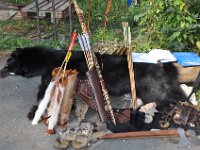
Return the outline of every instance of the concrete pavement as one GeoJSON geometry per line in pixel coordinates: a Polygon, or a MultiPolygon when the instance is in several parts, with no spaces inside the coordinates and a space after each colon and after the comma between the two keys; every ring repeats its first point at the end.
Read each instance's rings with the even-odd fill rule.
{"type": "MultiPolygon", "coordinates": [[[[45,135],[44,133],[46,129],[45,125],[42,123],[36,126],[32,126],[30,121],[26,117],[26,115],[32,105],[35,102],[36,98],[37,89],[40,81],[40,77],[36,77],[29,79],[18,76],[11,76],[0,80],[0,150],[54,150],[53,143],[56,138],[59,134],[53,135],[45,135]]],[[[100,141],[96,143],[89,147],[90,150],[110,150],[108,149],[116,150],[131,150],[129,149],[138,150],[159,150],[163,149],[167,150],[186,149],[188,148],[178,148],[176,144],[179,139],[165,138],[160,138],[154,139],[149,138],[145,139],[132,139],[112,140],[100,141]]],[[[0,57],[0,68],[2,68],[6,61],[6,57],[0,57]]],[[[196,150],[200,148],[199,147],[193,147],[189,149],[196,150]]],[[[92,116],[94,114],[89,114],[92,116]]]]}

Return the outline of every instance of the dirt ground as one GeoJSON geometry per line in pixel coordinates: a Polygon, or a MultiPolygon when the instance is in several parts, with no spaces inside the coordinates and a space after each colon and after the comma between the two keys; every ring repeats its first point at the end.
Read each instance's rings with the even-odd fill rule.
{"type": "MultiPolygon", "coordinates": [[[[36,77],[29,79],[18,76],[11,76],[6,78],[0,79],[0,126],[0,150],[54,150],[53,143],[58,135],[58,133],[54,135],[46,135],[45,132],[46,126],[42,123],[33,127],[26,117],[26,115],[32,105],[35,102],[38,85],[40,81],[40,77],[36,77]]],[[[91,150],[110,150],[108,149],[117,150],[128,150],[132,149],[137,150],[155,150],[166,149],[164,150],[189,149],[187,148],[179,148],[176,143],[178,142],[179,138],[148,138],[144,139],[131,139],[109,140],[99,141],[91,145],[88,149],[91,150]]],[[[0,68],[2,68],[5,63],[6,57],[0,57],[0,68]]],[[[97,116],[92,112],[85,117],[91,119],[97,116]]],[[[196,150],[200,147],[194,146],[189,148],[195,150],[196,150]]],[[[73,149],[70,146],[69,149],[73,149]]]]}

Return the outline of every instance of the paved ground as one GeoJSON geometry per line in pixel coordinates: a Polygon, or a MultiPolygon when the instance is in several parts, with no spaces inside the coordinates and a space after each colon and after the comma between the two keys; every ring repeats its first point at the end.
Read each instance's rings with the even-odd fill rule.
{"type": "MultiPolygon", "coordinates": [[[[53,145],[54,140],[59,135],[45,135],[44,132],[46,128],[44,124],[40,124],[36,126],[32,126],[30,121],[27,120],[26,115],[32,105],[36,99],[37,88],[39,83],[40,78],[38,77],[27,79],[22,77],[16,76],[11,76],[0,80],[0,142],[0,150],[54,150],[53,145]]],[[[92,150],[110,150],[108,149],[117,150],[128,150],[132,149],[137,150],[158,150],[162,149],[169,150],[184,149],[182,148],[178,148],[176,144],[178,139],[163,138],[155,139],[130,139],[114,140],[100,141],[92,145],[89,149],[92,150]]],[[[6,58],[4,57],[0,57],[0,69],[4,65],[6,58]]],[[[197,150],[200,147],[193,147],[189,149],[197,150]]]]}

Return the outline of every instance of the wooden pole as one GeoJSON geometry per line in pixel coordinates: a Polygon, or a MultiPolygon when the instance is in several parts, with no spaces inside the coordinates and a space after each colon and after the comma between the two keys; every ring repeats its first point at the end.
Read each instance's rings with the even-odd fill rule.
{"type": "Polygon", "coordinates": [[[123,29],[124,37],[125,47],[129,48],[127,50],[127,59],[129,71],[129,75],[130,79],[131,90],[132,100],[133,110],[136,111],[137,107],[136,91],[135,84],[134,72],[133,65],[132,55],[131,44],[131,38],[130,25],[129,27],[128,22],[123,22],[122,25],[123,25],[123,29]]]}
{"type": "Polygon", "coordinates": [[[128,46],[127,57],[128,63],[129,73],[130,79],[131,91],[133,106],[133,110],[136,111],[137,107],[136,91],[135,84],[134,72],[133,65],[132,53],[131,44],[131,36],[130,27],[128,27],[128,34],[129,32],[128,37],[129,42],[127,43],[129,43],[128,46]]]}
{"type": "Polygon", "coordinates": [[[103,26],[103,33],[105,31],[108,19],[108,14],[110,10],[112,4],[112,0],[108,0],[107,6],[105,14],[105,20],[103,26]]]}
{"type": "Polygon", "coordinates": [[[179,135],[178,131],[175,129],[169,129],[171,130],[166,130],[150,131],[140,131],[132,132],[116,133],[108,133],[104,135],[99,139],[114,139],[129,138],[148,138],[153,137],[151,138],[170,137],[168,136],[173,137],[178,137],[179,135]]]}

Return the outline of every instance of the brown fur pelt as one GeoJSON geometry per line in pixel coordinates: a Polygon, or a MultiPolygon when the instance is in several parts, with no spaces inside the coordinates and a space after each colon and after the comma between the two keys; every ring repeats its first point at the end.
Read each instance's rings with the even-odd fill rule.
{"type": "MultiPolygon", "coordinates": [[[[66,124],[69,119],[69,116],[71,111],[73,100],[74,92],[78,78],[77,77],[78,72],[75,70],[66,70],[64,73],[63,69],[59,75],[58,76],[59,68],[55,68],[52,72],[53,79],[51,80],[55,80],[57,77],[60,81],[63,77],[63,80],[65,80],[65,89],[64,94],[61,105],[59,112],[59,114],[57,122],[58,125],[62,125],[66,124]]],[[[48,110],[48,116],[51,116],[51,114],[53,110],[54,103],[53,99],[54,99],[53,97],[55,89],[54,88],[51,94],[52,98],[49,105],[48,110]]],[[[46,123],[48,123],[48,118],[46,123]]]]}
{"type": "Polygon", "coordinates": [[[78,79],[77,77],[77,73],[75,73],[73,74],[68,76],[68,83],[65,88],[65,91],[62,103],[59,114],[58,123],[59,125],[63,125],[67,123],[69,119],[70,114],[73,102],[74,90],[76,86],[76,83],[78,79]]]}

